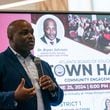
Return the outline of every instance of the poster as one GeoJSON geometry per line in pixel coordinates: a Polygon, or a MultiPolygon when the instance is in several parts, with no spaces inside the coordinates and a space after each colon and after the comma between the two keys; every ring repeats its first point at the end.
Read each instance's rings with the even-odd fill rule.
{"type": "Polygon", "coordinates": [[[63,101],[59,106],[53,107],[52,106],[52,110],[107,110],[109,105],[110,99],[110,18],[109,14],[104,14],[98,13],[94,14],[90,13],[50,13],[46,13],[9,13],[0,14],[1,19],[0,24],[3,29],[1,31],[0,42],[0,52],[7,48],[8,44],[8,42],[6,32],[6,28],[9,23],[10,22],[16,19],[25,19],[29,21],[32,25],[34,29],[35,41],[36,41],[34,50],[33,51],[34,55],[46,61],[50,64],[55,77],[60,86],[64,91],[64,97],[63,101]],[[49,44],[49,40],[46,39],[43,43],[43,40],[42,40],[45,34],[44,29],[44,21],[47,19],[51,19],[52,22],[54,21],[55,23],[50,23],[51,25],[51,32],[49,27],[47,28],[45,27],[47,31],[50,36],[52,34],[51,38],[52,40],[55,35],[58,39],[53,43],[55,44],[49,44]]]}
{"type": "MultiPolygon", "coordinates": [[[[44,60],[48,61],[51,66],[55,76],[62,89],[64,90],[64,99],[62,103],[58,106],[56,107],[52,107],[53,109],[51,110],[104,110],[106,107],[106,103],[105,105],[106,99],[110,99],[110,61],[109,54],[110,50],[108,48],[110,47],[110,43],[109,28],[108,23],[110,22],[108,16],[97,15],[87,14],[83,15],[79,14],[49,14],[43,15],[39,14],[35,14],[31,17],[36,16],[36,21],[35,18],[33,23],[32,24],[35,31],[36,44],[34,50],[34,54],[44,60]],[[60,42],[54,45],[48,44],[50,43],[45,43],[41,40],[42,36],[45,36],[45,23],[44,23],[46,19],[53,19],[56,23],[56,31],[57,33],[56,38],[60,38],[60,42]],[[108,37],[107,42],[106,46],[104,43],[107,41],[103,40],[105,42],[103,43],[98,41],[105,33],[108,37]],[[105,49],[106,47],[107,45],[107,49],[105,49]]],[[[51,26],[50,25],[50,30],[52,30],[51,26]]],[[[51,31],[50,32],[52,35],[51,31]]]]}

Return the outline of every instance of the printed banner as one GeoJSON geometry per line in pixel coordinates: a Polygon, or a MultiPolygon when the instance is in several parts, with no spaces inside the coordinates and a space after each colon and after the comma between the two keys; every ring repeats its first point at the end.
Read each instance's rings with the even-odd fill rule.
{"type": "Polygon", "coordinates": [[[110,107],[110,14],[104,14],[98,13],[94,14],[90,13],[71,13],[73,12],[65,13],[42,13],[35,13],[4,13],[0,14],[1,19],[0,24],[2,28],[1,31],[0,42],[0,52],[7,48],[8,44],[8,41],[6,32],[6,28],[8,24],[12,21],[16,19],[25,19],[29,21],[32,25],[34,29],[35,41],[35,47],[33,51],[34,55],[46,61],[50,64],[55,77],[57,81],[60,86],[64,91],[64,98],[62,103],[58,106],[52,107],[52,110],[108,110],[110,107]]]}
{"type": "Polygon", "coordinates": [[[109,16],[105,15],[80,14],[74,14],[70,13],[68,14],[33,14],[31,15],[32,19],[32,24],[35,31],[36,44],[34,50],[34,54],[39,57],[40,57],[44,60],[48,61],[51,66],[55,76],[62,89],[64,90],[64,94],[65,94],[63,102],[58,106],[56,107],[52,107],[53,109],[51,110],[103,110],[107,107],[106,103],[110,101],[110,60],[109,56],[110,50],[110,27],[109,22],[110,24],[109,16]],[[49,43],[49,41],[53,41],[53,40],[55,36],[55,39],[54,44],[49,43]],[[57,39],[60,39],[58,43],[57,39]]]}

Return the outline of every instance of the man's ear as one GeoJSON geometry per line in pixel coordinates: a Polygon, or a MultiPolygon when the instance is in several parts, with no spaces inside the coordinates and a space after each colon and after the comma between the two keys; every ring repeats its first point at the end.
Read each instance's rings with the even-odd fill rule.
{"type": "Polygon", "coordinates": [[[8,39],[11,41],[13,41],[13,35],[8,35],[8,39]]]}
{"type": "Polygon", "coordinates": [[[10,27],[7,32],[8,38],[10,40],[14,39],[13,38],[13,34],[14,32],[11,28],[13,27],[10,27]]]}

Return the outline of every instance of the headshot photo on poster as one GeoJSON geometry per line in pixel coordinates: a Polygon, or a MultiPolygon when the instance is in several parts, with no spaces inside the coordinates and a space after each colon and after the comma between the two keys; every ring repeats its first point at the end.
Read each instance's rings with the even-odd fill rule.
{"type": "Polygon", "coordinates": [[[34,30],[35,38],[38,43],[36,45],[40,44],[39,43],[45,46],[46,46],[46,45],[50,47],[50,46],[54,46],[58,44],[60,44],[61,41],[64,36],[65,32],[64,30],[64,26],[62,22],[57,16],[51,14],[47,14],[45,15],[44,15],[40,17],[39,18],[36,23],[36,24],[33,25],[34,30]]]}
{"type": "Polygon", "coordinates": [[[103,110],[110,110],[110,99],[108,97],[105,101],[105,109],[103,110]]]}

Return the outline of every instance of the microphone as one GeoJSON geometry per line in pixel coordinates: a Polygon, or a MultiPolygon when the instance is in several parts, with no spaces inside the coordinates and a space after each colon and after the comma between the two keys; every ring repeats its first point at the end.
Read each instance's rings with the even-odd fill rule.
{"type": "Polygon", "coordinates": [[[43,69],[41,62],[41,59],[39,57],[35,57],[34,60],[36,66],[38,71],[38,74],[39,78],[44,74],[43,69]]]}
{"type": "MultiPolygon", "coordinates": [[[[35,88],[36,91],[36,94],[37,94],[37,108],[40,110],[41,109],[44,110],[44,103],[43,103],[42,94],[41,93],[40,85],[37,83],[37,86],[36,83],[34,83],[35,87],[37,87],[35,88]],[[36,89],[36,88],[38,88],[36,89]]],[[[42,64],[41,64],[41,59],[39,57],[36,57],[34,58],[34,62],[37,68],[37,71],[38,71],[38,76],[39,76],[39,78],[45,73],[43,72],[42,64]]],[[[34,80],[35,81],[35,80],[34,80]]]]}

